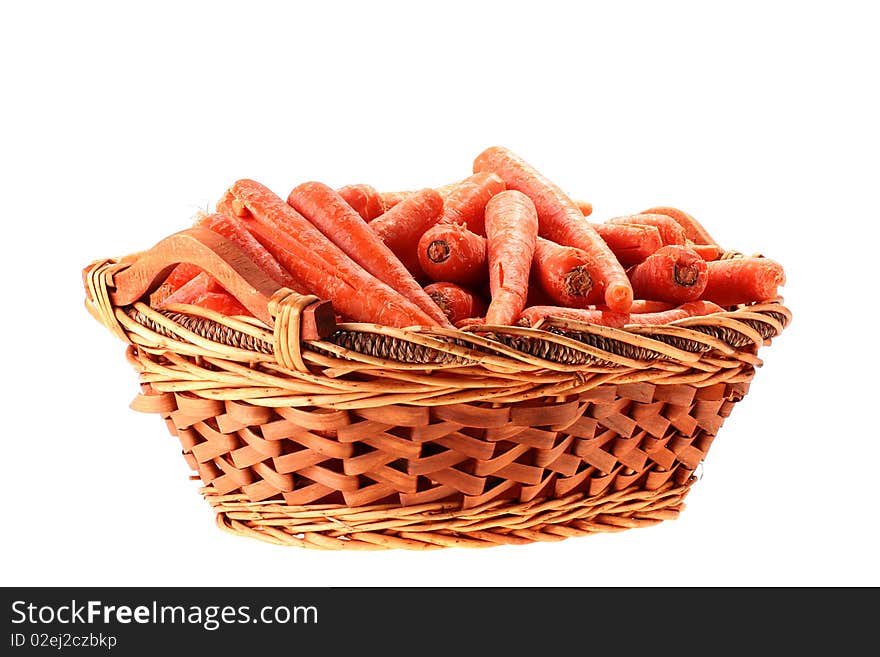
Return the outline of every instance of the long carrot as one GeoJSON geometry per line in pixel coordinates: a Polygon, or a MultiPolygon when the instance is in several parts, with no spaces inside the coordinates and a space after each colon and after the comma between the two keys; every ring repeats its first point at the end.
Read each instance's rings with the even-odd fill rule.
{"type": "Polygon", "coordinates": [[[715,303],[705,300],[694,300],[696,301],[687,302],[674,308],[660,311],[649,312],[631,313],[628,324],[637,324],[641,325],[654,324],[666,324],[673,321],[690,317],[708,315],[717,312],[723,312],[724,309],[715,303]]]}
{"type": "Polygon", "coordinates": [[[699,299],[705,290],[708,280],[707,263],[690,248],[682,245],[668,245],[660,248],[641,263],[634,266],[628,271],[635,295],[640,298],[657,300],[678,304],[699,299]]]}
{"type": "Polygon", "coordinates": [[[487,253],[491,299],[485,316],[488,324],[509,325],[515,322],[525,306],[528,293],[530,272],[538,234],[538,217],[534,203],[525,193],[515,190],[506,190],[492,197],[487,204],[485,211],[485,225],[487,236],[487,253]]]}
{"type": "Polygon", "coordinates": [[[462,320],[479,316],[483,316],[486,311],[487,305],[482,297],[473,291],[451,282],[435,282],[425,286],[425,290],[443,311],[451,323],[456,324],[462,320]]]}
{"type": "Polygon", "coordinates": [[[682,226],[670,216],[662,214],[646,213],[629,215],[614,217],[607,219],[604,223],[615,224],[648,225],[656,227],[660,233],[663,245],[675,244],[680,245],[684,245],[686,240],[685,232],[682,226]]]}
{"type": "Polygon", "coordinates": [[[563,245],[581,248],[594,259],[594,266],[590,273],[596,286],[601,289],[607,305],[612,309],[627,312],[633,300],[633,291],[624,269],[611,250],[589,222],[585,221],[581,210],[560,188],[520,157],[504,147],[494,146],[485,150],[474,160],[473,171],[493,171],[503,179],[508,189],[518,190],[531,198],[537,210],[541,236],[563,245]]]}
{"type": "Polygon", "coordinates": [[[687,238],[698,244],[717,244],[705,228],[691,215],[677,208],[668,206],[657,206],[643,210],[643,213],[658,214],[669,216],[681,225],[685,232],[687,238]]]}
{"type": "Polygon", "coordinates": [[[393,253],[397,256],[412,275],[417,278],[423,278],[425,274],[420,266],[418,254],[418,244],[420,236],[440,219],[444,206],[443,198],[433,188],[426,188],[411,194],[370,222],[369,227],[393,253]]]}
{"type": "Polygon", "coordinates": [[[444,313],[423,289],[393,252],[346,202],[335,190],[320,182],[310,181],[297,186],[288,194],[287,203],[313,224],[330,240],[365,270],[397,291],[416,305],[439,325],[452,327],[444,313]]]}
{"type": "Polygon", "coordinates": [[[396,327],[436,324],[434,320],[402,295],[364,270],[292,207],[265,186],[253,180],[241,178],[231,186],[232,196],[253,215],[245,221],[246,227],[279,261],[290,273],[304,284],[315,295],[331,301],[339,314],[354,321],[376,323],[396,327]]]}
{"type": "Polygon", "coordinates": [[[592,263],[590,256],[582,250],[574,247],[560,245],[544,238],[539,237],[536,242],[531,271],[532,286],[540,285],[552,301],[552,305],[584,308],[602,298],[594,290],[590,271],[592,263]]]}
{"type": "Polygon", "coordinates": [[[421,270],[433,281],[445,281],[458,283],[464,285],[476,285],[488,276],[487,264],[488,258],[486,239],[467,229],[464,225],[455,223],[437,223],[426,230],[419,239],[417,245],[417,254],[421,270]]]}
{"type": "Polygon", "coordinates": [[[499,176],[490,172],[478,172],[452,185],[444,200],[444,212],[438,223],[462,223],[471,231],[479,235],[485,235],[484,213],[486,204],[495,195],[505,190],[505,183],[499,176]]]}
{"type": "Polygon", "coordinates": [[[776,261],[768,258],[754,256],[752,257],[739,257],[708,262],[708,281],[702,297],[723,306],[727,306],[772,300],[778,295],[778,287],[784,285],[786,279],[783,267],[776,261]]]}
{"type": "Polygon", "coordinates": [[[385,207],[380,194],[375,188],[367,184],[357,184],[345,185],[337,190],[338,194],[368,223],[385,212],[385,207]]]}
{"type": "Polygon", "coordinates": [[[520,313],[517,324],[523,326],[534,327],[544,320],[550,317],[573,320],[581,322],[619,328],[625,325],[631,314],[607,309],[585,308],[572,308],[548,305],[549,306],[529,306],[520,313]]]}
{"type": "Polygon", "coordinates": [[[593,227],[608,246],[623,267],[627,268],[642,261],[662,246],[663,242],[659,230],[653,226],[629,224],[594,223],[593,227]]]}
{"type": "Polygon", "coordinates": [[[301,294],[307,293],[303,284],[289,273],[277,260],[249,231],[241,218],[225,214],[214,213],[201,218],[197,223],[221,235],[238,245],[260,268],[269,278],[278,283],[279,287],[286,287],[301,294]]]}

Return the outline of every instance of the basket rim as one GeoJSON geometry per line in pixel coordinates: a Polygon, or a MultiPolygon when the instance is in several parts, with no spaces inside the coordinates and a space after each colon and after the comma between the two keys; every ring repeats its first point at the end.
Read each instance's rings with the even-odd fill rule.
{"type": "MultiPolygon", "coordinates": [[[[627,324],[620,328],[550,317],[539,327],[476,325],[451,329],[419,326],[398,328],[376,324],[348,322],[337,324],[337,332],[389,338],[428,348],[444,350],[450,357],[469,358],[490,364],[503,365],[507,363],[474,351],[473,347],[494,349],[500,356],[519,358],[531,363],[544,360],[497,341],[497,336],[534,339],[582,350],[586,354],[620,365],[635,367],[644,364],[636,361],[655,361],[657,356],[636,360],[572,338],[572,334],[642,347],[669,359],[687,363],[698,362],[701,353],[712,349],[729,356],[746,345],[760,347],[782,333],[791,322],[792,314],[781,298],[699,316],[689,317],[662,324],[627,324]],[[676,347],[673,338],[692,341],[700,346],[697,352],[676,347]],[[711,334],[713,328],[724,332],[722,336],[711,334]]],[[[139,301],[132,306],[115,309],[116,319],[120,319],[128,342],[135,323],[144,328],[161,328],[179,343],[212,343],[233,357],[236,350],[247,351],[247,358],[252,358],[256,348],[238,348],[228,342],[246,344],[248,337],[264,343],[263,354],[270,355],[273,336],[271,328],[251,317],[223,315],[197,306],[177,305],[160,312],[139,301]],[[198,328],[209,335],[198,335],[183,323],[188,319],[203,324],[198,328]],[[225,342],[219,340],[226,328],[225,342]]],[[[302,340],[304,345],[354,357],[353,350],[324,340],[302,340]]],[[[401,359],[394,362],[393,367],[413,366],[434,369],[449,364],[442,362],[422,363],[401,359]]],[[[381,365],[390,365],[391,358],[383,358],[381,365]]],[[[559,369],[559,363],[548,363],[552,369],[559,369]]],[[[369,355],[362,352],[361,357],[368,361],[369,355]]],[[[578,367],[560,369],[583,369],[578,367]]]]}
{"type": "Polygon", "coordinates": [[[340,323],[333,334],[323,339],[303,340],[296,330],[303,297],[291,293],[274,305],[278,319],[272,327],[252,317],[232,317],[195,306],[172,306],[160,311],[141,301],[125,306],[113,305],[111,292],[114,274],[130,265],[130,259],[97,260],[84,274],[88,292],[86,306],[93,315],[129,346],[128,360],[157,392],[189,392],[212,399],[244,399],[267,406],[297,404],[351,408],[397,403],[433,405],[477,401],[500,403],[583,392],[604,382],[644,381],[706,385],[724,381],[746,380],[762,362],[757,351],[788,327],[792,315],[781,298],[659,325],[629,325],[619,328],[549,318],[538,328],[481,325],[452,329],[437,327],[394,328],[376,324],[340,323]]]}

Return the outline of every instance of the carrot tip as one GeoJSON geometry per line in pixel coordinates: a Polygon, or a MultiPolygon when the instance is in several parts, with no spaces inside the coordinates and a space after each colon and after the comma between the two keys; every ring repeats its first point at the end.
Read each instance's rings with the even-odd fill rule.
{"type": "Polygon", "coordinates": [[[628,312],[632,305],[634,297],[631,286],[620,283],[613,283],[608,285],[604,295],[607,306],[612,310],[624,312],[628,312]]]}

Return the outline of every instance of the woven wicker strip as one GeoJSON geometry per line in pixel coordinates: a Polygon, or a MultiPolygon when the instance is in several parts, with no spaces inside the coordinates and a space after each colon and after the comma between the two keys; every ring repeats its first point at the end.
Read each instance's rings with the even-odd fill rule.
{"type": "Polygon", "coordinates": [[[463,511],[455,504],[439,502],[407,507],[376,505],[355,508],[332,505],[296,506],[248,502],[239,495],[223,496],[206,492],[207,500],[218,510],[217,521],[221,528],[275,544],[340,550],[397,548],[423,550],[451,547],[486,547],[505,544],[523,544],[538,541],[558,541],[569,537],[648,526],[677,517],[684,507],[683,501],[694,479],[682,485],[669,484],[651,491],[632,489],[593,497],[577,494],[559,498],[521,503],[490,502],[463,511]]]}
{"type": "Polygon", "coordinates": [[[140,376],[141,392],[131,404],[134,410],[159,414],[181,445],[183,457],[195,473],[222,529],[277,544],[324,549],[429,549],[530,543],[647,526],[676,517],[714,438],[762,364],[757,352],[785,329],[792,316],[780,300],[657,326],[605,327],[551,319],[539,328],[476,326],[463,330],[405,330],[365,324],[341,324],[324,340],[300,340],[296,321],[309,299],[285,297],[270,304],[273,327],[249,318],[231,318],[190,306],[158,311],[141,302],[114,308],[109,290],[127,261],[102,260],[84,271],[88,307],[94,316],[128,344],[125,356],[140,376]]]}

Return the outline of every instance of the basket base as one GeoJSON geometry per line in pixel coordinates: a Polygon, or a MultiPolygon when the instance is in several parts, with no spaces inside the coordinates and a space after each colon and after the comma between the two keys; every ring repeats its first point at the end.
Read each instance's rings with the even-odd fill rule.
{"type": "Polygon", "coordinates": [[[416,506],[373,505],[354,508],[338,505],[291,506],[277,503],[248,502],[242,495],[219,496],[208,491],[202,492],[216,512],[217,526],[234,534],[254,538],[274,544],[326,550],[370,550],[393,549],[427,550],[454,547],[484,547],[560,540],[603,532],[613,532],[654,525],[665,520],[677,518],[684,507],[684,499],[697,477],[692,477],[683,484],[670,483],[655,490],[627,489],[592,497],[580,494],[554,499],[535,500],[525,503],[508,500],[497,500],[478,507],[463,509],[459,505],[441,502],[416,506]]]}

